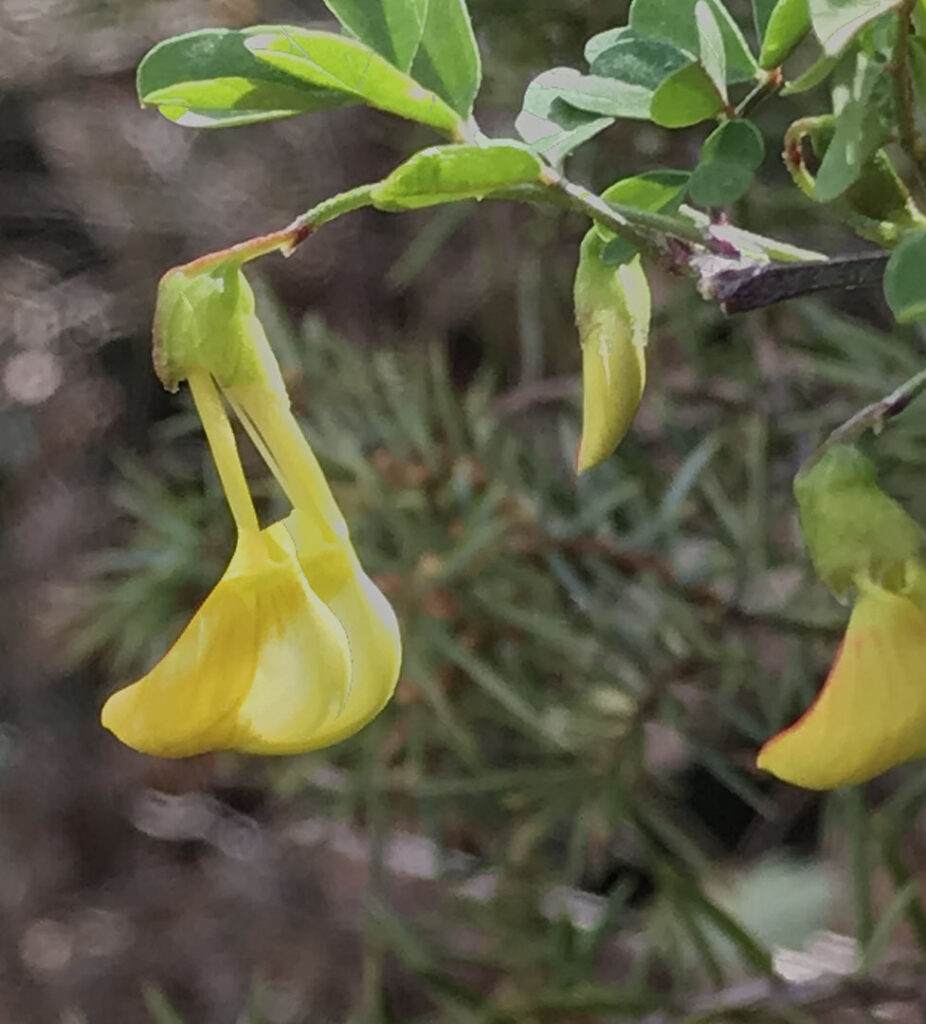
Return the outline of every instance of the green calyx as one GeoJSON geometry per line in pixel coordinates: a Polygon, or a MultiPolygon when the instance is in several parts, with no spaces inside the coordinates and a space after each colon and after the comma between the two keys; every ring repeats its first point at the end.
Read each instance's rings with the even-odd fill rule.
{"type": "Polygon", "coordinates": [[[283,390],[278,368],[270,350],[263,328],[255,314],[255,297],[237,261],[228,260],[206,265],[196,262],[168,271],[159,284],[153,331],[153,360],[157,375],[167,389],[174,391],[193,369],[206,369],[221,387],[261,383],[283,390]]]}
{"type": "Polygon", "coordinates": [[[919,576],[911,576],[923,551],[924,533],[897,502],[879,488],[875,464],[852,445],[834,445],[810,466],[800,472],[793,483],[802,530],[809,553],[817,573],[838,598],[844,599],[858,577],[866,578],[893,592],[904,592],[919,576]]]}

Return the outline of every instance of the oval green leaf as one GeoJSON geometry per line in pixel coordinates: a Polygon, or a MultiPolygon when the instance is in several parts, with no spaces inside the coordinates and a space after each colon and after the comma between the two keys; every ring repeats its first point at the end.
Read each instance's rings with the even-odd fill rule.
{"type": "Polygon", "coordinates": [[[926,317],[926,236],[926,229],[907,234],[893,252],[888,262],[884,278],[885,297],[897,320],[903,324],[926,317]]]}
{"type": "Polygon", "coordinates": [[[438,96],[396,68],[361,42],[331,33],[284,26],[254,28],[245,32],[246,46],[259,60],[297,79],[341,93],[374,107],[433,127],[450,135],[458,135],[461,127],[461,117],[438,96]]]}
{"type": "Polygon", "coordinates": [[[699,50],[700,62],[726,105],[727,95],[726,63],[723,40],[719,24],[707,0],[698,0],[695,10],[699,39],[699,50]]]}
{"type": "MultiPolygon", "coordinates": [[[[695,10],[698,0],[633,0],[629,17],[629,25],[643,34],[671,43],[693,54],[699,53],[699,36],[695,10]]],[[[751,80],[756,76],[757,64],[740,29],[720,0],[706,0],[719,26],[723,38],[728,82],[732,83],[751,80]]]]}
{"type": "Polygon", "coordinates": [[[763,36],[758,65],[765,70],[779,66],[793,51],[810,30],[811,24],[808,0],[778,0],[771,14],[763,36]]]}
{"type": "Polygon", "coordinates": [[[545,155],[550,162],[557,166],[571,152],[615,122],[613,117],[600,115],[579,109],[568,102],[569,88],[563,88],[563,81],[569,81],[576,72],[567,68],[555,68],[541,74],[530,83],[526,91],[522,109],[515,122],[517,132],[536,152],[545,155]]]}
{"type": "Polygon", "coordinates": [[[650,118],[654,123],[667,128],[680,128],[690,126],[715,116],[724,109],[725,103],[710,77],[700,64],[695,63],[675,72],[655,91],[650,107],[650,118]]]}
{"type": "Polygon", "coordinates": [[[376,208],[391,212],[418,208],[467,199],[480,199],[494,192],[542,181],[543,165],[537,156],[526,147],[514,142],[497,142],[486,146],[464,145],[436,146],[419,152],[397,168],[372,190],[372,202],[376,208]]]}
{"type": "Polygon", "coordinates": [[[835,56],[842,52],[858,32],[877,17],[900,6],[903,0],[809,0],[810,15],[814,31],[826,55],[835,56]]]}
{"type": "Polygon", "coordinates": [[[584,75],[574,68],[555,68],[541,74],[535,81],[541,90],[551,90],[563,101],[576,109],[603,117],[648,120],[652,91],[648,88],[596,75],[584,75]]]}
{"type": "Polygon", "coordinates": [[[844,76],[839,84],[842,104],[836,113],[835,130],[832,139],[827,147],[815,180],[815,196],[819,202],[830,202],[840,196],[858,179],[866,163],[888,139],[893,128],[893,85],[883,71],[883,66],[859,53],[852,64],[846,67],[844,76]]]}
{"type": "Polygon", "coordinates": [[[233,127],[292,116],[314,110],[342,106],[356,101],[345,93],[297,79],[256,59],[245,46],[245,33],[223,29],[208,29],[167,39],[148,52],[139,65],[136,81],[139,100],[144,106],[158,106],[162,114],[177,123],[192,127],[233,127]]]}
{"type": "Polygon", "coordinates": [[[411,69],[412,76],[443,99],[464,119],[470,116],[481,82],[482,72],[480,55],[465,0],[428,0],[427,15],[420,45],[411,69]]]}
{"type": "Polygon", "coordinates": [[[327,6],[351,35],[365,43],[402,71],[408,71],[417,52],[422,38],[429,0],[323,0],[327,6]]]}

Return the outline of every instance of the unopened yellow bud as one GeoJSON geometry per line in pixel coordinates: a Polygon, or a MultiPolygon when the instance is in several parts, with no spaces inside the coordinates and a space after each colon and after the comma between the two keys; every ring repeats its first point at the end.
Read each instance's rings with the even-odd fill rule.
{"type": "Polygon", "coordinates": [[[602,263],[601,254],[604,243],[594,227],[586,235],[582,243],[574,288],[576,319],[582,351],[583,405],[583,430],[577,458],[577,469],[579,473],[598,464],[611,455],[630,427],[642,397],[646,376],[645,352],[651,317],[651,300],[649,286],[638,255],[617,268],[602,263]]]}

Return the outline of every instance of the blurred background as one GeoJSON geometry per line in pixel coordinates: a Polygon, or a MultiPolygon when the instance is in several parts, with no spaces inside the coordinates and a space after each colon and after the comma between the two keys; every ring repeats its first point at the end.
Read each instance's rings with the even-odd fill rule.
{"type": "MultiPolygon", "coordinates": [[[[769,781],[753,768],[756,747],[804,708],[822,680],[847,616],[808,572],[790,494],[792,475],[824,432],[922,367],[923,335],[891,326],[877,291],[797,303],[727,320],[684,282],[652,273],[655,315],[647,398],[616,458],[577,481],[571,468],[579,431],[579,362],[570,296],[582,218],[503,204],[462,204],[400,216],[364,210],[327,227],[288,261],[272,256],[255,268],[260,310],[287,372],[297,408],[338,493],[365,565],[397,607],[406,643],[397,698],[369,729],[332,751],[272,761],[229,755],[169,763],[131,753],[102,730],[96,714],[105,696],[152,665],[220,574],[231,549],[232,527],[187,397],[163,393],[150,368],[150,324],[157,280],[169,266],[283,224],[327,195],[381,176],[431,138],[426,130],[359,107],[225,132],[191,132],[137,107],[133,68],[150,45],[187,29],[280,21],[330,25],[321,0],[0,0],[0,1024],[266,1024],[667,1020],[921,1020],[919,971],[926,926],[919,899],[926,772],[908,765],[867,788],[826,799],[769,781]],[[859,956],[878,981],[845,982],[859,956]]],[[[626,19],[626,2],[470,0],[487,76],[475,114],[488,134],[509,135],[528,80],[554,64],[579,65],[585,39],[626,19]]],[[[758,185],[735,211],[738,224],[835,253],[859,248],[792,190],[776,157],[786,123],[822,101],[813,93],[759,111],[769,154],[758,185]]],[[[703,133],[621,122],[572,159],[570,176],[597,188],[642,169],[694,166],[703,133]]],[[[926,431],[910,413],[874,444],[886,487],[926,523],[926,431]]],[[[246,451],[265,508],[280,500],[246,451]]]]}

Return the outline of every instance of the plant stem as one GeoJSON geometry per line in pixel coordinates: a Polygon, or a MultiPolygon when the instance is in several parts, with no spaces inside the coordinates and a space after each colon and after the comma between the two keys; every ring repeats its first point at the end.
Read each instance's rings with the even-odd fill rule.
{"type": "Polygon", "coordinates": [[[321,226],[346,214],[371,205],[373,191],[378,183],[370,183],[338,194],[323,201],[295,219],[283,232],[288,236],[286,243],[282,248],[284,255],[289,256],[300,243],[321,226]]]}
{"type": "Polygon", "coordinates": [[[632,244],[645,254],[662,261],[671,253],[669,238],[690,242],[712,251],[720,251],[722,247],[688,219],[609,203],[588,189],[571,181],[550,167],[544,170],[544,186],[565,198],[565,207],[586,215],[614,231],[619,236],[632,244]]]}
{"type": "Polygon", "coordinates": [[[710,296],[720,301],[726,313],[731,314],[768,306],[778,302],[823,290],[839,288],[845,291],[881,284],[888,255],[838,257],[827,260],[785,264],[762,264],[741,269],[722,270],[711,277],[709,283],[710,296]]]}
{"type": "Polygon", "coordinates": [[[856,939],[859,947],[863,949],[868,946],[874,927],[871,902],[871,868],[868,820],[863,791],[857,786],[845,792],[843,802],[848,830],[852,864],[851,868],[856,939]]]}
{"type": "Polygon", "coordinates": [[[780,68],[774,68],[764,73],[764,77],[759,83],[735,108],[735,117],[740,118],[748,116],[758,105],[771,96],[777,94],[782,88],[784,84],[784,79],[780,68]]]}
{"type": "Polygon", "coordinates": [[[897,9],[898,25],[897,37],[890,69],[895,81],[897,97],[898,125],[901,145],[911,160],[920,188],[926,188],[926,144],[916,131],[914,92],[910,63],[910,44],[911,20],[917,0],[904,0],[897,9]]]}
{"type": "Polygon", "coordinates": [[[926,389],[926,370],[922,370],[907,380],[887,396],[863,408],[834,430],[809,458],[803,468],[808,468],[819,460],[825,452],[836,445],[853,443],[864,433],[871,428],[877,434],[889,420],[903,412],[911,402],[926,389]]]}

